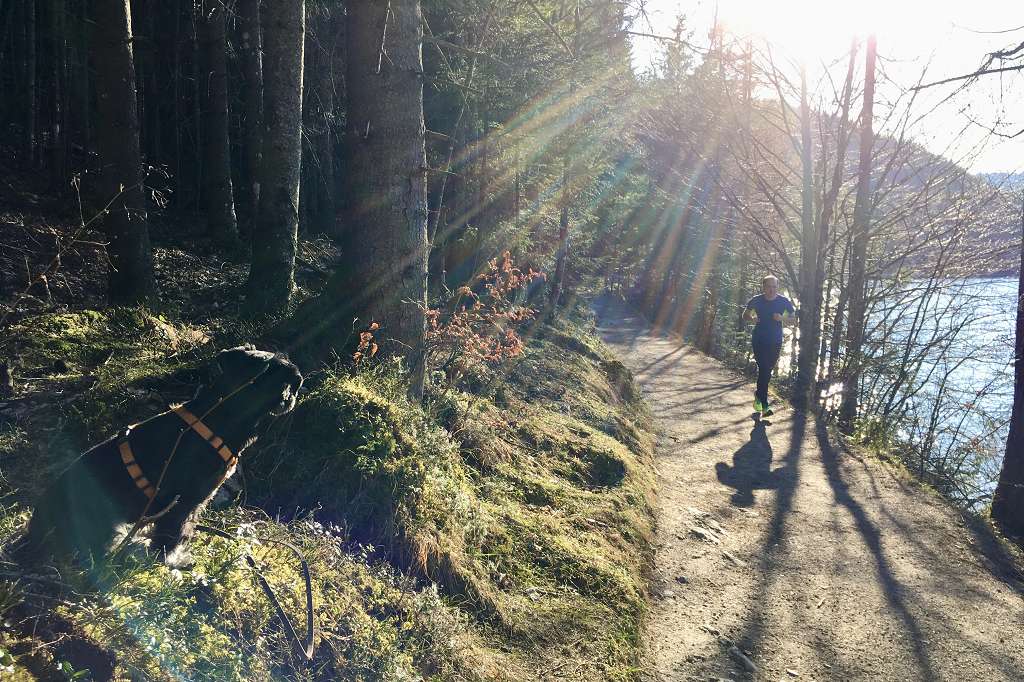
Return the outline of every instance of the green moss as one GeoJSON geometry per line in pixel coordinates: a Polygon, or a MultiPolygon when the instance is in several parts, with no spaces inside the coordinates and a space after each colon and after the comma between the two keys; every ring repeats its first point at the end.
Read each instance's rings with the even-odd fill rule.
{"type": "Polygon", "coordinates": [[[388,545],[406,540],[420,532],[439,534],[471,523],[471,504],[465,498],[467,485],[458,459],[458,449],[445,431],[429,423],[424,414],[403,397],[384,393],[361,379],[330,373],[323,382],[300,401],[289,421],[284,445],[276,450],[264,449],[248,462],[255,481],[251,491],[264,506],[274,510],[316,510],[319,517],[331,521],[344,521],[355,536],[370,543],[388,545]]]}
{"type": "MultiPolygon", "coordinates": [[[[195,570],[178,573],[144,558],[126,560],[108,589],[67,606],[63,613],[103,647],[118,651],[119,674],[138,679],[252,680],[275,679],[536,679],[542,670],[567,670],[583,659],[600,664],[572,670],[580,679],[638,679],[639,629],[645,610],[645,573],[651,559],[653,469],[649,416],[627,371],[606,353],[582,320],[547,326],[492,383],[472,388],[432,385],[422,407],[406,400],[403,376],[388,364],[351,374],[330,370],[312,378],[295,411],[275,424],[243,461],[249,503],[263,507],[210,512],[205,522],[234,531],[236,540],[203,537],[194,543],[195,570]],[[311,565],[319,644],[312,668],[299,660],[240,555],[250,551],[295,623],[303,624],[303,598],[296,560],[271,539],[296,545],[311,565]]],[[[43,418],[63,420],[71,441],[83,444],[161,407],[171,396],[194,388],[197,368],[214,351],[197,330],[134,310],[66,314],[24,324],[4,341],[16,345],[25,365],[51,366],[60,358],[69,371],[50,375],[64,387],[91,376],[59,409],[0,434],[0,454],[22,468],[42,455],[43,418]]],[[[12,504],[0,525],[14,535],[25,519],[24,507],[12,504]]]]}
{"type": "Polygon", "coordinates": [[[188,382],[171,382],[173,375],[194,368],[209,359],[214,350],[203,330],[181,323],[175,323],[140,308],[115,308],[110,310],[43,314],[13,325],[0,336],[0,349],[10,357],[16,357],[21,374],[34,375],[42,388],[60,391],[63,395],[61,420],[85,444],[105,435],[112,425],[153,414],[154,408],[165,409],[168,401],[187,397],[188,382]]]}
{"type": "Polygon", "coordinates": [[[147,558],[122,568],[112,587],[101,597],[83,599],[60,611],[95,641],[118,652],[118,673],[132,679],[248,680],[294,679],[368,680],[415,679],[424,675],[444,673],[465,680],[473,675],[461,668],[460,657],[472,655],[465,621],[458,611],[445,604],[436,590],[418,590],[387,565],[369,561],[364,553],[346,551],[337,533],[307,519],[280,525],[253,511],[235,510],[213,515],[210,522],[236,531],[236,540],[206,537],[194,545],[195,568],[187,572],[174,571],[147,558]],[[316,628],[314,663],[306,665],[286,637],[273,609],[240,556],[250,552],[300,634],[304,626],[304,598],[297,559],[273,541],[283,540],[298,547],[311,568],[316,628]]]}

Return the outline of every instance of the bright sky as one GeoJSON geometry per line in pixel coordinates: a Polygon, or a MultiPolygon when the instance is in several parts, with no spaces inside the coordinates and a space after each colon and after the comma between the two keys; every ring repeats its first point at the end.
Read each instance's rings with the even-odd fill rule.
{"type": "MultiPolygon", "coordinates": [[[[794,58],[806,59],[813,74],[815,64],[833,61],[847,51],[851,36],[876,32],[882,66],[891,80],[905,87],[917,83],[926,68],[925,83],[975,71],[986,53],[1024,42],[1024,0],[697,0],[643,0],[651,25],[641,20],[633,29],[670,36],[678,14],[685,14],[695,44],[704,46],[715,16],[734,34],[759,36],[794,58]]],[[[1009,135],[1024,129],[1024,74],[989,75],[927,116],[915,129],[915,139],[931,150],[963,162],[967,153],[987,137],[988,141],[968,164],[974,172],[1024,172],[1024,132],[1011,141],[990,137],[985,129],[999,124],[998,131],[1009,135]]],[[[638,38],[634,39],[634,65],[639,70],[650,66],[659,48],[659,41],[638,38]]],[[[922,114],[956,89],[955,84],[930,89],[920,96],[914,110],[922,114]]]]}

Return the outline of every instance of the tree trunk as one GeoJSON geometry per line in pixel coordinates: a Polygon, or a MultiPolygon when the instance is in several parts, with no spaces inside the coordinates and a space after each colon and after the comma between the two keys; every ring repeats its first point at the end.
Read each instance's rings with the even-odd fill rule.
{"type": "Polygon", "coordinates": [[[110,260],[108,296],[112,302],[129,304],[147,301],[155,292],[152,256],[142,184],[133,54],[133,43],[128,0],[96,0],[94,4],[93,53],[96,72],[97,148],[102,165],[99,182],[101,203],[108,206],[109,213],[103,218],[103,227],[110,241],[107,249],[110,260]]]}
{"type": "Polygon", "coordinates": [[[26,87],[24,141],[25,157],[29,164],[34,165],[36,149],[37,91],[36,75],[37,67],[36,42],[36,0],[25,0],[26,43],[25,68],[25,79],[26,87]]]}
{"type": "Polygon", "coordinates": [[[844,377],[844,391],[839,418],[840,428],[847,433],[852,432],[857,414],[860,373],[863,367],[862,356],[866,319],[865,282],[866,258],[870,235],[870,207],[873,134],[873,105],[875,81],[876,39],[872,34],[868,39],[866,56],[864,102],[861,120],[859,169],[853,220],[849,285],[849,312],[847,324],[847,367],[844,377]]]}
{"type": "Polygon", "coordinates": [[[348,68],[348,142],[351,162],[350,178],[353,257],[335,279],[333,293],[365,291],[358,309],[364,322],[379,321],[382,327],[385,351],[406,355],[413,370],[412,393],[422,394],[423,368],[421,354],[425,331],[423,309],[426,301],[427,269],[427,229],[425,132],[423,108],[422,18],[420,0],[355,0],[348,6],[347,34],[350,48],[348,68]],[[381,56],[381,39],[386,29],[387,58],[381,56]]]}
{"type": "Polygon", "coordinates": [[[709,253],[713,252],[715,256],[705,298],[705,302],[701,318],[701,326],[697,344],[701,351],[709,355],[714,353],[716,344],[715,327],[722,289],[726,282],[728,266],[731,262],[732,242],[738,217],[731,212],[725,219],[724,233],[719,238],[717,223],[719,219],[716,212],[716,223],[712,228],[712,239],[708,249],[709,253]]]}
{"type": "Polygon", "coordinates": [[[51,50],[52,70],[52,96],[50,129],[49,168],[51,185],[58,194],[64,194],[68,178],[67,160],[68,152],[68,81],[67,77],[68,59],[66,18],[67,8],[65,0],[52,0],[50,7],[51,50]]]}
{"type": "Polygon", "coordinates": [[[241,174],[243,190],[240,194],[239,211],[244,233],[252,234],[260,196],[259,173],[262,145],[263,92],[261,27],[260,22],[260,0],[239,0],[240,59],[243,78],[242,92],[244,169],[241,174]]]}
{"type": "Polygon", "coordinates": [[[818,228],[820,249],[816,278],[821,288],[825,284],[825,253],[828,253],[828,290],[825,294],[824,308],[816,318],[815,326],[821,336],[818,358],[819,371],[826,367],[827,358],[829,381],[833,372],[835,354],[826,356],[830,340],[837,348],[839,336],[836,327],[842,324],[845,291],[841,285],[848,248],[844,250],[843,257],[838,277],[840,293],[840,300],[832,326],[832,338],[827,340],[821,320],[828,322],[828,310],[832,297],[832,288],[836,278],[834,266],[837,244],[830,244],[830,229],[839,195],[844,179],[849,138],[848,132],[849,116],[858,48],[858,43],[855,38],[851,44],[847,73],[842,96],[841,112],[837,134],[837,147],[836,158],[832,171],[831,186],[823,177],[824,195],[818,218],[818,228]]]}
{"type": "Polygon", "coordinates": [[[733,294],[733,307],[737,312],[733,317],[732,331],[737,337],[742,337],[744,341],[742,350],[746,352],[750,346],[748,334],[744,334],[745,324],[742,318],[742,313],[749,299],[748,292],[751,249],[747,243],[741,243],[738,248],[739,254],[739,260],[737,265],[738,277],[736,288],[733,294]]]}
{"type": "Polygon", "coordinates": [[[806,70],[801,68],[801,101],[800,106],[801,128],[802,202],[801,216],[802,226],[800,283],[799,350],[796,379],[793,394],[793,403],[799,408],[807,407],[809,395],[816,381],[817,358],[821,296],[821,285],[817,278],[819,243],[818,225],[814,218],[812,146],[810,112],[807,96],[806,70]]]}
{"type": "MultiPolygon", "coordinates": [[[[1024,235],[1022,235],[1021,252],[1021,268],[1019,276],[1018,303],[1016,320],[1015,363],[1015,385],[1009,432],[1003,464],[992,502],[992,516],[1006,533],[1024,538],[1024,235]]],[[[1024,207],[1022,207],[1022,230],[1024,230],[1024,207]]]]}
{"type": "Polygon", "coordinates": [[[200,123],[200,82],[202,78],[198,44],[198,24],[201,20],[192,2],[183,6],[176,4],[175,21],[174,91],[175,171],[175,204],[181,210],[197,210],[200,202],[203,170],[202,137],[202,127],[200,123]]]}
{"type": "Polygon", "coordinates": [[[95,129],[93,122],[94,107],[93,102],[94,75],[89,65],[89,48],[92,43],[92,24],[86,3],[82,2],[78,5],[76,17],[77,32],[76,41],[79,59],[76,64],[77,69],[74,77],[70,79],[74,85],[75,91],[73,113],[77,112],[77,125],[73,125],[78,143],[85,149],[94,149],[95,129]]]}
{"type": "Polygon", "coordinates": [[[841,368],[840,361],[840,350],[845,324],[846,309],[849,297],[849,286],[843,287],[843,276],[847,269],[847,264],[851,249],[851,236],[848,235],[846,240],[840,265],[836,275],[838,286],[838,299],[833,318],[832,332],[829,344],[828,359],[828,378],[831,383],[838,375],[841,368]]]}
{"type": "MultiPolygon", "coordinates": [[[[173,52],[173,45],[166,51],[161,51],[161,42],[166,44],[169,39],[173,40],[173,31],[168,31],[164,22],[170,17],[165,4],[151,0],[147,5],[143,17],[146,37],[145,50],[146,58],[144,72],[138,75],[145,93],[144,102],[145,110],[141,113],[142,139],[141,143],[143,156],[151,162],[160,163],[164,162],[164,117],[169,115],[166,104],[167,99],[165,86],[167,75],[166,67],[173,52]]],[[[136,57],[137,65],[139,53],[136,57]]]]}
{"type": "MultiPolygon", "coordinates": [[[[548,302],[549,314],[554,315],[562,298],[568,255],[570,247],[569,216],[570,202],[574,191],[575,175],[573,152],[571,145],[572,128],[570,128],[567,144],[571,146],[565,153],[563,160],[562,190],[560,200],[559,237],[554,276],[548,302]]],[[[570,79],[569,107],[577,107],[577,70],[578,66],[581,22],[580,4],[576,3],[574,14],[574,33],[570,79]]]]}
{"type": "Polygon", "coordinates": [[[221,0],[204,0],[200,20],[200,48],[202,60],[202,91],[204,96],[203,123],[203,196],[209,236],[220,243],[233,248],[237,243],[238,235],[234,205],[231,173],[226,51],[226,8],[221,0]]]}
{"type": "MultiPolygon", "coordinates": [[[[560,200],[559,229],[555,269],[548,303],[550,314],[555,315],[562,296],[566,268],[567,256],[570,245],[569,222],[569,211],[571,178],[569,168],[570,162],[568,158],[563,160],[562,189],[560,200]]],[[[571,90],[575,92],[575,86],[571,90]]]]}
{"type": "Polygon", "coordinates": [[[16,3],[16,0],[5,0],[0,9],[0,55],[8,51],[9,38],[11,31],[11,25],[16,3]]]}
{"type": "Polygon", "coordinates": [[[273,315],[287,310],[294,287],[294,267],[297,244],[301,150],[302,95],[303,89],[304,3],[293,0],[268,0],[263,4],[264,129],[260,170],[260,200],[254,228],[251,265],[249,274],[246,312],[250,315],[273,315]]]}
{"type": "Polygon", "coordinates": [[[677,282],[671,294],[675,298],[668,328],[683,336],[688,335],[699,301],[703,304],[708,275],[713,263],[717,260],[721,243],[722,227],[719,214],[717,197],[711,199],[711,194],[717,183],[712,176],[720,171],[713,166],[707,175],[696,176],[695,181],[700,188],[696,199],[692,198],[684,218],[686,227],[680,246],[681,255],[680,262],[682,266],[676,274],[677,282]],[[695,241],[700,235],[698,231],[707,231],[707,240],[703,246],[695,241]],[[684,258],[692,252],[701,256],[687,266],[684,258]]]}
{"type": "Polygon", "coordinates": [[[302,197],[303,217],[302,228],[314,234],[338,237],[336,229],[334,158],[334,89],[333,74],[335,34],[339,9],[326,4],[309,2],[305,56],[305,73],[309,74],[305,91],[303,117],[304,135],[302,197]]]}
{"type": "Polygon", "coordinates": [[[376,335],[382,352],[406,357],[411,371],[411,394],[420,396],[423,388],[422,348],[424,343],[427,272],[427,227],[425,135],[423,106],[421,6],[419,0],[353,0],[348,4],[346,31],[349,51],[347,65],[347,200],[346,249],[339,267],[329,280],[322,295],[302,307],[290,325],[303,336],[303,354],[319,358],[331,350],[343,352],[354,326],[364,330],[374,321],[382,326],[376,335]]]}

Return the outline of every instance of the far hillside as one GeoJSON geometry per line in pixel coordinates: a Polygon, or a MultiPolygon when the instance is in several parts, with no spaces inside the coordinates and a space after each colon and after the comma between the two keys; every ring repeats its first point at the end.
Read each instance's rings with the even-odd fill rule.
{"type": "Polygon", "coordinates": [[[979,175],[991,184],[1004,190],[1017,192],[1024,189],[1024,173],[988,173],[979,175]]]}

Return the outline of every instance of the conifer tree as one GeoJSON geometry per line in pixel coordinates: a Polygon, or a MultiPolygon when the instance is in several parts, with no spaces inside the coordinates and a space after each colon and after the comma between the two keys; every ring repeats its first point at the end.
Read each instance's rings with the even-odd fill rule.
{"type": "Polygon", "coordinates": [[[276,314],[287,310],[294,288],[294,269],[297,244],[301,150],[304,32],[305,22],[304,3],[293,0],[265,0],[261,9],[263,48],[263,128],[261,161],[258,174],[260,190],[259,207],[254,225],[252,256],[247,289],[246,312],[251,315],[276,314]]]}
{"type": "Polygon", "coordinates": [[[140,303],[152,297],[155,287],[141,164],[130,4],[127,0],[96,0],[94,7],[93,51],[95,67],[96,109],[96,145],[102,167],[99,183],[99,201],[108,208],[101,224],[109,239],[107,250],[109,257],[109,298],[116,303],[140,303]]]}

